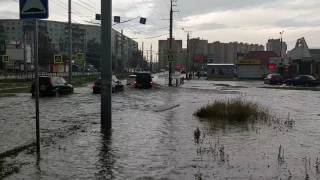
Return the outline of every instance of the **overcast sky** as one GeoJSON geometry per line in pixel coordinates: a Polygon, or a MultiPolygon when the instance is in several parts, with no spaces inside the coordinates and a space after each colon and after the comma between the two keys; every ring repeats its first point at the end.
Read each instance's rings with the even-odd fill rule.
{"type": "MultiPolygon", "coordinates": [[[[266,45],[268,38],[280,38],[279,32],[284,30],[283,39],[288,43],[288,50],[292,49],[297,38],[304,36],[306,39],[309,47],[320,47],[320,27],[316,27],[320,22],[319,12],[320,12],[320,0],[179,0],[175,3],[174,10],[179,12],[174,12],[174,27],[173,36],[177,39],[184,39],[183,46],[186,46],[186,34],[181,28],[192,32],[190,37],[198,37],[209,40],[209,42],[217,41],[224,42],[232,42],[234,41],[266,45]]],[[[113,15],[121,16],[122,20],[127,20],[139,16],[147,18],[147,25],[140,25],[138,18],[129,23],[119,24],[113,27],[118,30],[124,29],[124,34],[137,40],[140,47],[142,40],[145,44],[145,50],[150,50],[150,44],[154,45],[152,50],[157,51],[157,40],[169,37],[169,10],[169,6],[170,0],[113,0],[113,15]],[[143,39],[160,35],[162,37],[143,39]]],[[[100,0],[72,0],[73,4],[73,21],[79,23],[86,23],[86,21],[99,22],[94,20],[95,13],[101,13],[100,0]]],[[[67,6],[68,0],[49,0],[50,12],[50,20],[61,21],[67,21],[67,6]]],[[[15,19],[19,18],[19,4],[13,0],[0,0],[0,19],[15,19]]]]}

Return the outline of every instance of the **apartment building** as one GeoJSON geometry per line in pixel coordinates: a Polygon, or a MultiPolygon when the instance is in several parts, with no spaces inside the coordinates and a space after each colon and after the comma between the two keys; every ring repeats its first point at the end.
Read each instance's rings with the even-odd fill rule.
{"type": "MultiPolygon", "coordinates": [[[[68,44],[69,31],[67,22],[50,21],[44,20],[38,20],[38,29],[39,33],[47,34],[52,41],[52,45],[58,52],[63,53],[67,53],[69,45],[68,44]]],[[[78,24],[72,23],[72,45],[73,53],[80,52],[84,52],[91,51],[87,47],[87,43],[90,39],[100,43],[101,31],[101,27],[96,25],[78,24]]],[[[5,20],[0,20],[0,24],[4,27],[6,36],[8,40],[15,41],[22,44],[24,39],[24,31],[26,35],[27,44],[33,45],[33,28],[34,26],[33,21],[28,20],[12,19],[5,20]]],[[[127,66],[132,52],[138,50],[138,43],[130,38],[123,35],[123,41],[122,46],[123,52],[121,53],[121,33],[113,29],[112,32],[112,49],[115,56],[119,59],[121,58],[121,54],[123,55],[123,64],[127,66]]]]}
{"type": "Polygon", "coordinates": [[[281,40],[279,39],[269,39],[266,45],[267,51],[273,51],[278,55],[284,57],[286,55],[287,51],[287,46],[286,42],[282,42],[282,49],[281,46],[281,40]]]}
{"type": "Polygon", "coordinates": [[[218,41],[212,43],[208,43],[208,53],[214,55],[214,63],[234,63],[234,62],[237,58],[237,53],[239,52],[243,53],[247,53],[250,51],[264,51],[264,47],[263,45],[253,44],[244,43],[240,42],[241,43],[236,42],[222,43],[218,41]]]}
{"type": "MultiPolygon", "coordinates": [[[[158,41],[159,59],[159,64],[160,68],[168,67],[167,66],[168,64],[167,59],[167,55],[169,51],[169,43],[170,41],[168,37],[166,40],[160,40],[158,41]]],[[[176,65],[181,63],[185,60],[184,59],[182,48],[182,40],[175,40],[173,37],[172,44],[172,51],[177,57],[177,61],[173,64],[176,65]]]]}

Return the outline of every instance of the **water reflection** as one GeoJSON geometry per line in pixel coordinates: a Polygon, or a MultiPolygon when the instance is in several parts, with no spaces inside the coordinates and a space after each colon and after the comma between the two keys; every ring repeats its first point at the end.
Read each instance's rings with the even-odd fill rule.
{"type": "Polygon", "coordinates": [[[98,149],[99,155],[98,153],[99,159],[99,168],[100,170],[96,176],[97,179],[105,180],[106,179],[114,179],[115,177],[112,170],[114,165],[115,161],[114,155],[112,151],[112,130],[105,129],[101,128],[101,146],[99,150],[98,149]]]}

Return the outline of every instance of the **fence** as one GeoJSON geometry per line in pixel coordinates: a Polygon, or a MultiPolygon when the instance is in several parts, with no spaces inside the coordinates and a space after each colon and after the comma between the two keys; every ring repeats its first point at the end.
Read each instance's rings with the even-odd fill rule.
{"type": "MultiPolygon", "coordinates": [[[[173,77],[172,80],[172,85],[177,87],[183,84],[184,84],[184,82],[185,78],[183,77],[177,77],[179,78],[173,77]]],[[[169,78],[165,78],[165,85],[168,85],[169,83],[169,78]]]]}
{"type": "MultiPolygon", "coordinates": [[[[0,79],[6,79],[10,80],[19,79],[23,80],[24,79],[34,79],[35,75],[35,73],[33,72],[27,72],[25,73],[21,73],[7,74],[7,76],[4,75],[4,73],[0,74],[0,79]]],[[[58,76],[65,77],[69,76],[68,72],[64,73],[53,73],[43,72],[39,72],[39,76],[58,76]]],[[[96,75],[100,75],[100,72],[74,72],[73,71],[72,76],[85,76],[96,75]]]]}

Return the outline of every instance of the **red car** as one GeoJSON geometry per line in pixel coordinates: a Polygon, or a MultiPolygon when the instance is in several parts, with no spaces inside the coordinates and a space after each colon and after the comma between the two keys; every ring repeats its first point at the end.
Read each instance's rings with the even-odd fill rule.
{"type": "Polygon", "coordinates": [[[265,84],[283,84],[283,80],[284,80],[282,76],[279,74],[269,74],[264,80],[265,84]]]}

